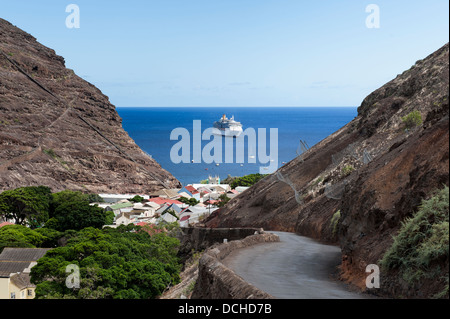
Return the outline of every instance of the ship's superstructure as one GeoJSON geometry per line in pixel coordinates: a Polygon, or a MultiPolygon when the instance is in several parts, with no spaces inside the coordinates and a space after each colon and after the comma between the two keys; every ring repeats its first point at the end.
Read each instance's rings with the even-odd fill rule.
{"type": "Polygon", "coordinates": [[[224,114],[220,120],[215,122],[214,123],[213,127],[219,130],[221,135],[237,137],[238,136],[243,132],[241,123],[234,120],[234,116],[233,116],[229,119],[227,118],[225,114],[224,114]]]}

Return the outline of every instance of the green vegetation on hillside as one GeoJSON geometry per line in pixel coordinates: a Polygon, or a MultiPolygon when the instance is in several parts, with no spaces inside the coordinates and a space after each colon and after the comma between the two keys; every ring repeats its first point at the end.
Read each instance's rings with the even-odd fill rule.
{"type": "Polygon", "coordinates": [[[198,201],[198,200],[194,198],[190,198],[190,199],[183,197],[178,198],[177,200],[190,206],[194,206],[200,203],[200,201],[198,201]]]}
{"type": "Polygon", "coordinates": [[[24,187],[5,191],[0,194],[0,215],[5,219],[13,219],[16,224],[27,224],[31,227],[35,228],[41,225],[47,221],[49,217],[49,212],[51,200],[51,191],[48,187],[41,186],[37,187],[24,187]]]}
{"type": "Polygon", "coordinates": [[[6,247],[41,248],[51,248],[31,270],[31,280],[36,286],[36,298],[43,299],[112,299],[145,299],[158,297],[168,286],[179,283],[180,263],[176,255],[180,243],[174,234],[177,230],[174,225],[147,227],[135,226],[131,224],[127,226],[122,225],[115,229],[110,227],[102,228],[106,224],[111,224],[115,213],[107,212],[95,205],[89,205],[90,201],[98,199],[94,196],[88,195],[79,192],[67,191],[52,194],[47,187],[27,187],[0,193],[0,215],[5,218],[15,220],[17,224],[0,227],[0,252],[6,247]],[[67,288],[66,281],[69,275],[66,271],[67,265],[76,265],[80,271],[80,288],[67,288]]]}
{"type": "MultiPolygon", "coordinates": [[[[424,200],[415,214],[404,221],[398,234],[394,239],[394,243],[381,260],[381,265],[385,270],[398,269],[404,279],[411,285],[418,283],[421,279],[428,278],[434,278],[442,273],[442,266],[446,264],[448,268],[449,250],[449,189],[447,185],[428,200],[424,200]]],[[[446,282],[446,286],[444,290],[434,297],[448,296],[449,286],[449,278],[448,271],[444,278],[436,278],[436,282],[442,280],[446,282]]]]}
{"type": "Polygon", "coordinates": [[[86,227],[93,227],[100,228],[106,224],[110,224],[114,216],[95,205],[89,205],[93,201],[98,201],[98,196],[94,194],[86,194],[79,192],[67,190],[52,194],[50,188],[43,186],[37,187],[23,187],[12,190],[3,191],[0,195],[0,216],[7,220],[12,219],[17,225],[26,225],[33,229],[45,226],[58,231],[64,231],[69,229],[76,230],[80,230],[86,227]]]}
{"type": "Polygon", "coordinates": [[[130,226],[121,226],[116,229],[108,228],[101,230],[93,228],[86,228],[78,232],[66,232],[67,242],[65,246],[52,249],[43,257],[38,262],[31,272],[31,280],[36,286],[36,298],[41,299],[63,298],[68,299],[143,299],[154,298],[160,295],[169,284],[177,284],[180,280],[179,276],[180,268],[176,254],[179,241],[162,233],[157,233],[151,236],[138,226],[128,225],[130,226]],[[67,288],[66,283],[67,274],[65,269],[69,265],[78,265],[80,272],[80,288],[67,288]]]}
{"type": "Polygon", "coordinates": [[[351,174],[355,169],[352,165],[347,165],[343,167],[341,171],[341,175],[344,177],[345,177],[351,174]]]}
{"type": "Polygon", "coordinates": [[[219,202],[217,204],[218,207],[222,207],[226,205],[230,200],[230,198],[226,195],[228,194],[221,194],[219,197],[219,202]]]}
{"type": "Polygon", "coordinates": [[[32,268],[31,277],[32,282],[37,285],[36,290],[36,298],[43,299],[65,298],[94,299],[124,298],[129,299],[154,298],[160,295],[168,285],[176,284],[180,281],[179,274],[181,267],[176,255],[180,242],[170,234],[174,232],[173,228],[168,233],[162,229],[156,229],[151,232],[144,228],[132,225],[120,226],[116,229],[107,227],[101,230],[89,226],[79,231],[70,230],[63,232],[42,228],[34,230],[22,225],[9,225],[0,228],[0,251],[5,247],[44,248],[53,248],[32,268]],[[77,265],[80,270],[80,289],[67,289],[66,282],[67,274],[65,269],[69,265],[77,265]]]}
{"type": "Polygon", "coordinates": [[[138,195],[135,195],[134,197],[130,199],[130,201],[135,203],[139,203],[144,201],[144,198],[138,195]]]}
{"type": "Polygon", "coordinates": [[[245,176],[239,177],[233,177],[229,176],[224,180],[223,181],[224,184],[229,184],[232,189],[236,189],[235,188],[240,186],[249,187],[255,184],[262,179],[267,176],[266,174],[262,174],[256,173],[258,174],[250,174],[245,176]]]}
{"type": "Polygon", "coordinates": [[[332,231],[333,236],[335,236],[337,232],[338,228],[337,228],[339,220],[340,220],[341,216],[341,212],[342,211],[338,210],[333,215],[331,219],[330,224],[332,231]]]}
{"type": "Polygon", "coordinates": [[[25,248],[49,248],[56,247],[58,239],[62,237],[62,233],[52,229],[45,228],[41,228],[33,230],[27,227],[20,225],[8,225],[0,228],[0,254],[4,247],[25,248]]]}
{"type": "Polygon", "coordinates": [[[404,117],[403,116],[402,121],[405,125],[407,129],[411,129],[418,126],[422,124],[422,117],[420,112],[416,110],[414,111],[413,111],[404,117]]]}

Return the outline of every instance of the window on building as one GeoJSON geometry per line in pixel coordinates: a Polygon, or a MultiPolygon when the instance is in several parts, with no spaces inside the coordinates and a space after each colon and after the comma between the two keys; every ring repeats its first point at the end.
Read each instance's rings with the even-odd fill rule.
{"type": "Polygon", "coordinates": [[[28,292],[28,296],[33,296],[33,290],[32,289],[28,289],[27,292],[28,292]]]}
{"type": "Polygon", "coordinates": [[[11,299],[16,299],[15,294],[15,292],[12,292],[11,295],[11,299]]]}

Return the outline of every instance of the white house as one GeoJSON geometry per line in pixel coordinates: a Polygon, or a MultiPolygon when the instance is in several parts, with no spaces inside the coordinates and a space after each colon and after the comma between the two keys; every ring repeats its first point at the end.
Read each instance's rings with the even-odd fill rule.
{"type": "Polygon", "coordinates": [[[150,205],[139,203],[135,203],[137,204],[134,204],[132,209],[131,212],[136,214],[140,216],[140,218],[151,217],[153,217],[155,214],[158,207],[159,209],[159,206],[153,203],[150,205]]]}
{"type": "Polygon", "coordinates": [[[115,214],[116,215],[120,213],[123,209],[129,209],[131,210],[133,206],[133,203],[126,201],[128,202],[120,203],[116,204],[107,206],[104,208],[106,212],[107,211],[113,211],[115,214]]]}
{"type": "Polygon", "coordinates": [[[180,226],[183,227],[188,227],[188,225],[192,225],[199,222],[203,217],[207,215],[211,212],[211,213],[218,209],[217,207],[212,208],[206,207],[203,205],[197,205],[195,206],[191,206],[182,211],[182,212],[179,217],[180,219],[180,226]]]}
{"type": "Polygon", "coordinates": [[[157,197],[172,199],[174,199],[179,198],[178,189],[162,189],[150,194],[150,197],[154,198],[157,197]]]}

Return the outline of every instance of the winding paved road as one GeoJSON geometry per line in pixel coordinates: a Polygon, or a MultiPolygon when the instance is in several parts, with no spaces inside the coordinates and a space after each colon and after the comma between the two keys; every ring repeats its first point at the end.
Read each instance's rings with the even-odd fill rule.
{"type": "Polygon", "coordinates": [[[246,281],[279,299],[355,299],[368,298],[368,296],[348,290],[346,285],[331,278],[331,274],[335,271],[341,260],[341,253],[339,247],[320,244],[314,240],[291,233],[273,232],[279,236],[281,241],[276,243],[259,244],[255,246],[238,250],[234,252],[223,261],[225,265],[233,270],[246,281]]]}

